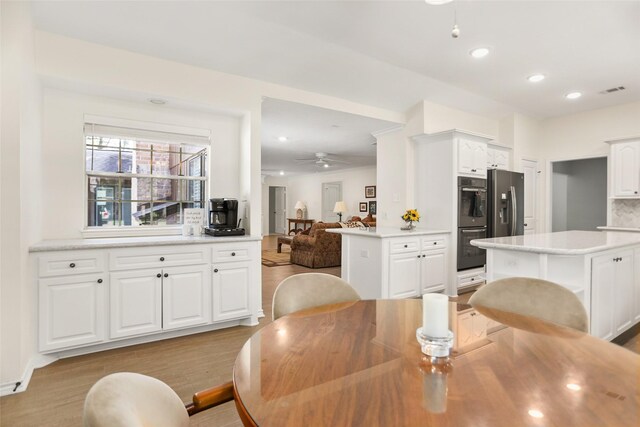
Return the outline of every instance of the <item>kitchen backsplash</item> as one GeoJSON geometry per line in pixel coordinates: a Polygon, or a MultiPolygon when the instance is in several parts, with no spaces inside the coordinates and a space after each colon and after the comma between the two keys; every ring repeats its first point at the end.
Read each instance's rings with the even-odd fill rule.
{"type": "Polygon", "coordinates": [[[612,199],[611,225],[619,227],[640,227],[640,199],[612,199]]]}

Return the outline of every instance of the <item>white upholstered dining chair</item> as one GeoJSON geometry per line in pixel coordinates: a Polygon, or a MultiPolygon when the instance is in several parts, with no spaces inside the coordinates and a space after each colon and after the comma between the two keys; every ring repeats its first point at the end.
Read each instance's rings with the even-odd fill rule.
{"type": "Polygon", "coordinates": [[[281,317],[291,313],[305,309],[323,305],[343,302],[356,301],[360,300],[358,293],[345,281],[337,276],[321,273],[304,273],[291,276],[283,280],[278,286],[274,294],[272,312],[274,321],[281,317]]]}
{"type": "Polygon", "coordinates": [[[140,374],[127,372],[122,372],[107,375],[94,384],[88,393],[84,404],[83,423],[84,427],[185,427],[189,425],[189,416],[226,402],[233,400],[233,386],[232,382],[194,394],[193,401],[185,406],[177,394],[165,383],[155,378],[140,374]]]}
{"type": "Polygon", "coordinates": [[[506,325],[518,327],[521,323],[517,316],[533,317],[546,322],[567,327],[584,332],[588,332],[588,319],[586,311],[583,305],[576,295],[568,289],[555,283],[536,278],[512,277],[494,281],[481,287],[471,296],[469,303],[479,312],[488,317],[506,325]]]}

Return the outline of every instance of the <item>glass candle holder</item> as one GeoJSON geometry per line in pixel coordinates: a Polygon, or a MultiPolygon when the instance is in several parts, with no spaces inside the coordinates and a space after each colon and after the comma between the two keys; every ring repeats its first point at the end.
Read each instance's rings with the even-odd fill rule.
{"type": "Polygon", "coordinates": [[[450,353],[450,350],[453,346],[453,333],[449,330],[446,337],[431,337],[423,334],[422,327],[419,327],[416,331],[416,336],[417,340],[421,346],[422,353],[431,357],[448,357],[450,353]]]}

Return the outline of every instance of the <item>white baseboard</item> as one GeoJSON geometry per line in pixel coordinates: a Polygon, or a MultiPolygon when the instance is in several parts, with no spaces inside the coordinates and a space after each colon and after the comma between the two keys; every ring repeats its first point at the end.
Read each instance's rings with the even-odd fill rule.
{"type": "Polygon", "coordinates": [[[34,370],[45,366],[59,359],[55,356],[38,354],[29,359],[23,374],[19,380],[1,384],[0,387],[0,396],[4,396],[19,393],[25,391],[27,388],[34,370]]]}

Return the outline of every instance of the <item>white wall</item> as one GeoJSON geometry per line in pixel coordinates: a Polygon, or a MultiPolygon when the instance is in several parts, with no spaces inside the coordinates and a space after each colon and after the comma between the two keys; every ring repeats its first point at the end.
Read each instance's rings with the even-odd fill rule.
{"type": "MultiPolygon", "coordinates": [[[[263,186],[263,197],[266,192],[268,198],[268,186],[285,186],[287,197],[287,217],[291,218],[295,217],[295,205],[298,200],[302,201],[307,206],[306,217],[317,221],[321,221],[322,183],[342,181],[342,189],[343,199],[346,203],[349,211],[343,214],[343,220],[355,215],[363,217],[368,214],[359,212],[359,202],[366,202],[378,200],[374,198],[366,199],[364,193],[364,186],[376,185],[376,167],[366,167],[342,170],[334,172],[322,172],[304,175],[296,175],[289,177],[267,177],[263,186]]],[[[268,235],[268,217],[266,211],[263,220],[263,233],[268,235]]],[[[268,204],[268,199],[263,203],[268,204]]]]}
{"type": "Polygon", "coordinates": [[[0,6],[1,24],[1,70],[2,88],[1,101],[0,190],[1,199],[0,208],[0,354],[0,392],[4,393],[13,391],[13,383],[24,379],[25,369],[35,349],[35,288],[29,279],[28,250],[29,245],[41,239],[41,182],[42,178],[40,144],[41,114],[41,98],[40,85],[35,74],[33,31],[29,4],[18,2],[1,2],[0,6]]]}
{"type": "MultiPolygon", "coordinates": [[[[640,137],[640,102],[636,102],[554,118],[541,121],[539,126],[540,156],[544,163],[538,164],[545,169],[550,161],[609,156],[609,147],[605,141],[628,137],[640,137]]],[[[548,207],[550,199],[550,187],[546,181],[544,191],[540,192],[539,204],[542,212],[551,212],[548,207]]],[[[624,210],[627,217],[640,216],[640,203],[626,205],[624,210]]]]}
{"type": "Polygon", "coordinates": [[[42,170],[47,179],[43,183],[43,205],[45,211],[43,239],[81,238],[80,233],[86,221],[84,204],[86,188],[85,176],[83,127],[85,114],[104,116],[206,129],[211,130],[211,151],[208,168],[209,177],[208,190],[210,197],[226,197],[242,199],[240,167],[241,148],[240,135],[240,118],[179,109],[139,102],[118,100],[110,98],[79,94],[53,89],[45,89],[43,109],[43,136],[42,153],[45,159],[42,170]]]}

